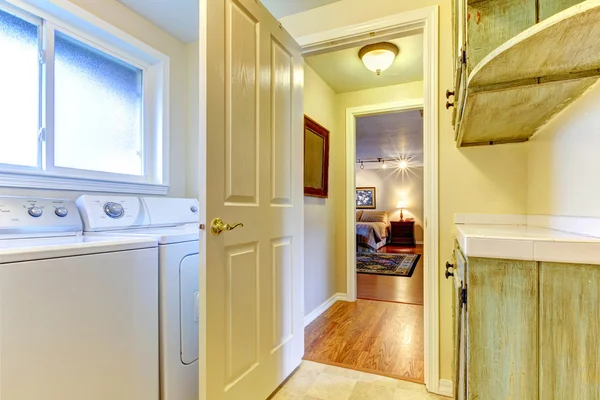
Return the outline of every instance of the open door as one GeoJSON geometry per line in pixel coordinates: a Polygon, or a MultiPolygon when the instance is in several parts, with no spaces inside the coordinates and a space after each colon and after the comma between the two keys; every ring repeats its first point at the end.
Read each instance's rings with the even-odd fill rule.
{"type": "Polygon", "coordinates": [[[201,333],[200,354],[205,356],[206,364],[200,367],[200,397],[209,400],[265,400],[299,364],[304,351],[303,312],[303,102],[303,62],[299,47],[260,3],[254,0],[201,0],[200,74],[200,201],[206,227],[201,232],[200,288],[205,294],[200,296],[201,333]]]}

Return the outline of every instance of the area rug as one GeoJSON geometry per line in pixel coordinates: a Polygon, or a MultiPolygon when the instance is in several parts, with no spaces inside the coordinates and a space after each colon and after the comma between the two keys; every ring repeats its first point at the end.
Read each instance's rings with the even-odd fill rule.
{"type": "Polygon", "coordinates": [[[379,253],[357,253],[357,273],[385,275],[390,275],[408,277],[412,276],[415,268],[421,256],[420,254],[401,254],[379,253]]]}

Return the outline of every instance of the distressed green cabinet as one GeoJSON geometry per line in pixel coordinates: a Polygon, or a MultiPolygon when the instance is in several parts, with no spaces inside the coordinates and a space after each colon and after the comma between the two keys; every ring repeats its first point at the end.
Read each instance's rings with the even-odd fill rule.
{"type": "Polygon", "coordinates": [[[542,262],[540,266],[540,344],[539,348],[540,372],[540,399],[572,399],[585,400],[600,399],[600,265],[574,265],[542,262]]]}
{"type": "MultiPolygon", "coordinates": [[[[580,265],[468,257],[465,261],[458,247],[455,251],[455,275],[464,276],[462,284],[467,291],[466,300],[461,311],[466,317],[466,332],[461,334],[461,325],[456,329],[455,398],[496,400],[517,399],[530,399],[557,400],[568,399],[589,400],[600,399],[600,265],[580,265]]],[[[461,324],[460,319],[455,318],[455,323],[461,324]]]]}

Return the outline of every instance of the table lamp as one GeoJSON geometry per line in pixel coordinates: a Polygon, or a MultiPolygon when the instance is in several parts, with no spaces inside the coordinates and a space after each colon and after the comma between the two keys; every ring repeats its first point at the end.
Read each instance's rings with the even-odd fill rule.
{"type": "Polygon", "coordinates": [[[400,210],[400,221],[404,221],[403,210],[405,207],[406,209],[406,202],[403,200],[399,200],[397,204],[397,208],[401,209],[400,210]]]}

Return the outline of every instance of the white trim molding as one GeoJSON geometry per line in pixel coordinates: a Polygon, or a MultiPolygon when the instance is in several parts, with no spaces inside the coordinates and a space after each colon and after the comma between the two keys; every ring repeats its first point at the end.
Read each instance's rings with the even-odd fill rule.
{"type": "Polygon", "coordinates": [[[424,299],[425,383],[428,390],[434,393],[440,393],[439,362],[439,226],[438,206],[439,202],[438,187],[438,111],[439,87],[438,76],[439,66],[438,62],[439,44],[438,30],[439,10],[438,6],[431,6],[366,22],[296,38],[305,55],[333,51],[341,47],[372,41],[374,36],[380,40],[414,32],[422,32],[424,36],[424,94],[422,99],[413,99],[395,103],[379,104],[356,108],[348,109],[346,113],[346,231],[347,275],[347,301],[356,301],[354,201],[355,189],[355,116],[419,108],[424,108],[424,230],[424,299]]]}
{"type": "Polygon", "coordinates": [[[317,307],[317,308],[312,311],[304,317],[304,326],[307,326],[318,317],[330,308],[334,304],[338,301],[347,301],[347,296],[343,293],[336,293],[317,307]]]}
{"type": "Polygon", "coordinates": [[[440,379],[438,387],[439,389],[438,394],[448,397],[453,397],[453,382],[452,380],[444,379],[440,379]]]}

